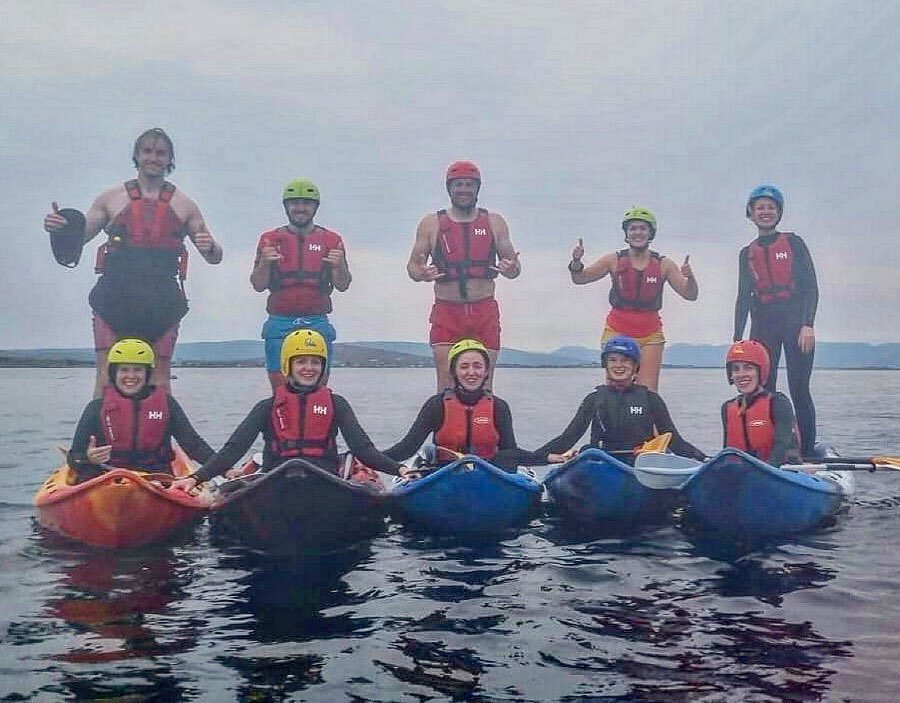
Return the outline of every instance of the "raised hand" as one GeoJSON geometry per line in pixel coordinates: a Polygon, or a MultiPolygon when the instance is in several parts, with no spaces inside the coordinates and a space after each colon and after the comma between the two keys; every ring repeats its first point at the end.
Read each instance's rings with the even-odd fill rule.
{"type": "Polygon", "coordinates": [[[513,258],[502,258],[498,261],[496,266],[491,266],[490,269],[496,271],[502,275],[510,275],[518,272],[520,267],[519,259],[520,253],[515,251],[513,258]]]}
{"type": "Polygon", "coordinates": [[[97,446],[97,440],[95,436],[91,434],[86,452],[86,457],[89,463],[94,464],[107,464],[110,460],[112,447],[109,445],[97,446]]]}
{"type": "Polygon", "coordinates": [[[416,260],[419,267],[419,281],[432,282],[445,276],[445,273],[432,264],[428,264],[428,254],[424,252],[417,255],[416,260]]]}
{"type": "Polygon", "coordinates": [[[686,255],[683,263],[681,264],[680,269],[681,274],[686,278],[692,278],[693,276],[691,267],[689,263],[689,259],[690,255],[686,255]]]}
{"type": "Polygon", "coordinates": [[[577,243],[572,251],[572,261],[580,261],[583,257],[585,252],[582,238],[579,238],[577,243]]]}
{"type": "Polygon", "coordinates": [[[51,212],[46,215],[43,222],[44,230],[49,233],[56,232],[64,228],[68,223],[66,219],[61,215],[59,213],[58,203],[54,200],[51,204],[51,212]]]}

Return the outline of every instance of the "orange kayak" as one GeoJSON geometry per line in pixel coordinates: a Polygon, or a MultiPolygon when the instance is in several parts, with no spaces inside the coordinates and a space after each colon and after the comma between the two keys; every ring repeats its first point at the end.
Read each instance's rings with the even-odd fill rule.
{"type": "MultiPolygon", "coordinates": [[[[67,465],[55,470],[36,493],[34,500],[41,525],[68,538],[93,546],[120,548],[135,547],[159,541],[203,516],[212,503],[212,497],[207,490],[194,495],[170,488],[172,477],[164,474],[148,474],[128,469],[114,468],[94,478],[75,485],[75,472],[67,465]]],[[[173,474],[177,477],[191,473],[189,459],[176,447],[176,457],[172,464],[173,474]]]]}

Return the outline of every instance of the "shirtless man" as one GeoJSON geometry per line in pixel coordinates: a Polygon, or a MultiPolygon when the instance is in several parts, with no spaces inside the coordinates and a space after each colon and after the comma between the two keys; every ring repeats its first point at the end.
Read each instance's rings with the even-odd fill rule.
{"type": "Polygon", "coordinates": [[[429,320],[431,324],[430,336],[437,376],[437,388],[439,392],[452,386],[448,362],[448,353],[452,344],[463,338],[472,338],[481,342],[489,349],[490,369],[494,370],[500,347],[499,307],[494,297],[495,279],[498,274],[511,279],[521,274],[519,255],[512,244],[507,223],[501,215],[476,207],[481,181],[480,171],[473,162],[457,161],[450,165],[446,174],[446,185],[451,204],[450,209],[428,214],[419,223],[407,270],[412,281],[434,282],[435,300],[429,320]]]}
{"type": "MultiPolygon", "coordinates": [[[[183,283],[187,269],[187,253],[182,240],[188,237],[205,260],[212,264],[221,263],[223,249],[208,231],[200,211],[194,202],[164,179],[174,168],[174,144],[162,129],[152,128],[139,135],[134,144],[133,157],[137,178],[106,190],[97,197],[85,215],[83,241],[88,243],[104,229],[109,239],[98,249],[96,269],[101,275],[88,297],[93,313],[93,330],[97,364],[94,397],[100,397],[108,380],[105,360],[109,348],[118,338],[131,337],[146,339],[152,343],[156,357],[151,383],[168,391],[172,356],[180,321],[188,309],[183,283]]],[[[55,202],[43,222],[45,231],[52,234],[62,231],[70,224],[55,202]]]]}

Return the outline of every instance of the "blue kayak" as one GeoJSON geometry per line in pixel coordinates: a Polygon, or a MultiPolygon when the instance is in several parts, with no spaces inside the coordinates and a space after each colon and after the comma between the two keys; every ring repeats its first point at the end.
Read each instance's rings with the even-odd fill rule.
{"type": "Polygon", "coordinates": [[[585,524],[606,523],[632,523],[638,521],[658,519],[669,513],[679,503],[680,495],[677,490],[665,490],[648,487],[637,479],[634,468],[600,449],[587,449],[569,461],[550,470],[543,481],[563,517],[574,522],[585,524]]]}
{"type": "Polygon", "coordinates": [[[526,522],[539,505],[542,489],[539,483],[523,475],[508,473],[486,461],[474,456],[465,456],[421,478],[401,482],[395,485],[388,494],[398,511],[409,520],[433,531],[455,533],[488,533],[526,522]]]}
{"type": "Polygon", "coordinates": [[[822,470],[813,474],[787,469],[776,468],[736,449],[724,449],[705,463],[682,487],[690,503],[691,514],[702,526],[731,535],[749,538],[774,536],[804,531],[815,527],[838,512],[844,500],[853,491],[853,475],[848,472],[822,470]]]}

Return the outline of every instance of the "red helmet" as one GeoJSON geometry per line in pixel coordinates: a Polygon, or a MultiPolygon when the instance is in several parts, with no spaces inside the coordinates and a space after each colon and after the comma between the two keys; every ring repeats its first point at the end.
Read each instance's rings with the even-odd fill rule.
{"type": "Polygon", "coordinates": [[[448,182],[453,179],[466,178],[476,179],[480,184],[481,178],[481,174],[477,165],[470,161],[455,161],[449,165],[446,174],[446,181],[448,182]]]}
{"type": "Polygon", "coordinates": [[[770,355],[764,344],[752,339],[739,341],[732,344],[726,355],[726,375],[730,384],[733,383],[730,371],[730,363],[737,361],[743,361],[754,365],[759,369],[760,384],[764,385],[768,380],[770,371],[770,355]]]}

